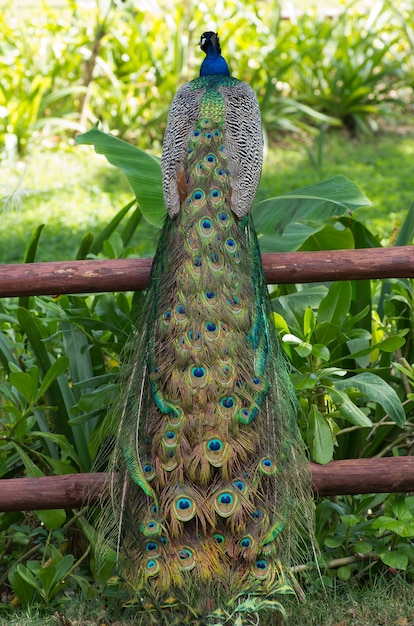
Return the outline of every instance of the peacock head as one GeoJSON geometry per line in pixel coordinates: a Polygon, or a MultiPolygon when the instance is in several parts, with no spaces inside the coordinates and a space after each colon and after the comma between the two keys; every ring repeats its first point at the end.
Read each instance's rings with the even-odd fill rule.
{"type": "Polygon", "coordinates": [[[226,60],[221,55],[221,49],[217,33],[210,31],[208,31],[202,34],[199,45],[206,55],[206,57],[203,62],[200,69],[200,76],[215,75],[222,75],[229,76],[230,74],[226,60]]]}

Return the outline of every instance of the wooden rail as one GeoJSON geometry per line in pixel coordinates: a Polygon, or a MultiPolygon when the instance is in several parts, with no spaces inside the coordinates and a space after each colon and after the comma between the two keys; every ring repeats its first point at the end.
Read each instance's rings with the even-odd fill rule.
{"type": "MultiPolygon", "coordinates": [[[[393,457],[388,458],[358,459],[335,461],[323,466],[311,463],[312,486],[315,496],[373,493],[382,493],[406,491],[414,491],[414,457],[393,457]]],[[[74,474],[33,478],[22,478],[8,479],[0,481],[0,511],[52,509],[57,508],[70,509],[89,504],[93,504],[103,497],[109,497],[109,475],[102,473],[93,473],[89,474],[74,474]]]]}
{"type": "MultiPolygon", "coordinates": [[[[119,259],[115,260],[95,260],[9,265],[0,265],[0,297],[86,293],[113,291],[144,290],[147,284],[153,259],[119,259]]],[[[374,278],[414,278],[414,247],[405,247],[268,254],[262,255],[264,269],[268,283],[307,283],[324,281],[359,280],[374,278]]],[[[399,458],[362,459],[335,461],[323,466],[311,463],[312,483],[315,496],[406,491],[414,491],[414,457],[397,457],[399,458]]],[[[68,509],[95,502],[107,493],[108,475],[96,473],[30,478],[21,478],[0,480],[0,511],[27,510],[58,508],[68,509]]]]}
{"type": "MultiPolygon", "coordinates": [[[[39,295],[51,295],[113,291],[143,290],[147,285],[152,262],[150,258],[138,259],[129,258],[113,260],[93,260],[0,265],[0,297],[39,295]]],[[[290,284],[320,282],[323,275],[323,281],[356,280],[375,278],[414,278],[414,246],[402,246],[391,248],[380,248],[341,250],[317,252],[302,252],[267,254],[262,255],[263,265],[268,283],[290,284]]]]}

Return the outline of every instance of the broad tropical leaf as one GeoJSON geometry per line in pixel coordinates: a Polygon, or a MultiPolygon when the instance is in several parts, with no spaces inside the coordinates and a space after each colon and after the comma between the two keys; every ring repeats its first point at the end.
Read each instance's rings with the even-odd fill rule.
{"type": "Polygon", "coordinates": [[[285,195],[268,199],[255,204],[252,210],[255,226],[258,232],[267,235],[281,234],[289,224],[309,220],[321,221],[336,216],[340,216],[359,207],[369,205],[370,201],[361,191],[356,184],[341,175],[338,175],[330,179],[290,192],[285,195]]]}

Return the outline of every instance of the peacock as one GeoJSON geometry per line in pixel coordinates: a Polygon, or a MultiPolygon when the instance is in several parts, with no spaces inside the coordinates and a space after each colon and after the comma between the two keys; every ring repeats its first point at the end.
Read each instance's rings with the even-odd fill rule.
{"type": "Polygon", "coordinates": [[[298,588],[289,567],[299,561],[312,541],[312,500],[307,459],[297,425],[297,405],[289,377],[289,368],[277,338],[256,235],[249,212],[260,180],[263,155],[263,139],[259,106],[253,89],[230,75],[216,32],[204,32],[199,43],[205,55],[199,77],[179,88],[173,100],[168,117],[161,162],[163,190],[167,214],[153,264],[150,283],[129,347],[121,379],[119,400],[111,412],[111,423],[115,433],[111,461],[111,498],[100,517],[101,551],[115,551],[119,578],[125,587],[129,605],[136,605],[137,624],[258,624],[261,609],[283,611],[279,595],[298,588]]]}

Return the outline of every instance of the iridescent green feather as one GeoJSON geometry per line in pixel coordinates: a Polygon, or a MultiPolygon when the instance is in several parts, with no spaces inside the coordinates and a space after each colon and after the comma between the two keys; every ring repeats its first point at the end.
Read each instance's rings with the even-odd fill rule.
{"type": "Polygon", "coordinates": [[[154,261],[150,284],[142,314],[131,342],[129,363],[123,372],[121,398],[112,418],[116,437],[111,466],[113,472],[112,505],[103,512],[101,525],[103,544],[117,550],[119,574],[127,582],[128,598],[136,603],[144,623],[231,623],[238,617],[241,623],[262,608],[280,608],[278,597],[289,589],[289,567],[300,560],[311,543],[312,500],[306,458],[296,422],[296,402],[289,378],[289,371],[273,325],[271,308],[255,231],[245,207],[250,205],[260,177],[262,140],[256,100],[250,88],[229,76],[207,76],[194,80],[179,91],[171,109],[164,147],[163,168],[166,203],[168,212],[154,261]],[[247,102],[252,116],[240,105],[247,102]],[[253,181],[246,195],[246,180],[253,181]]]}

